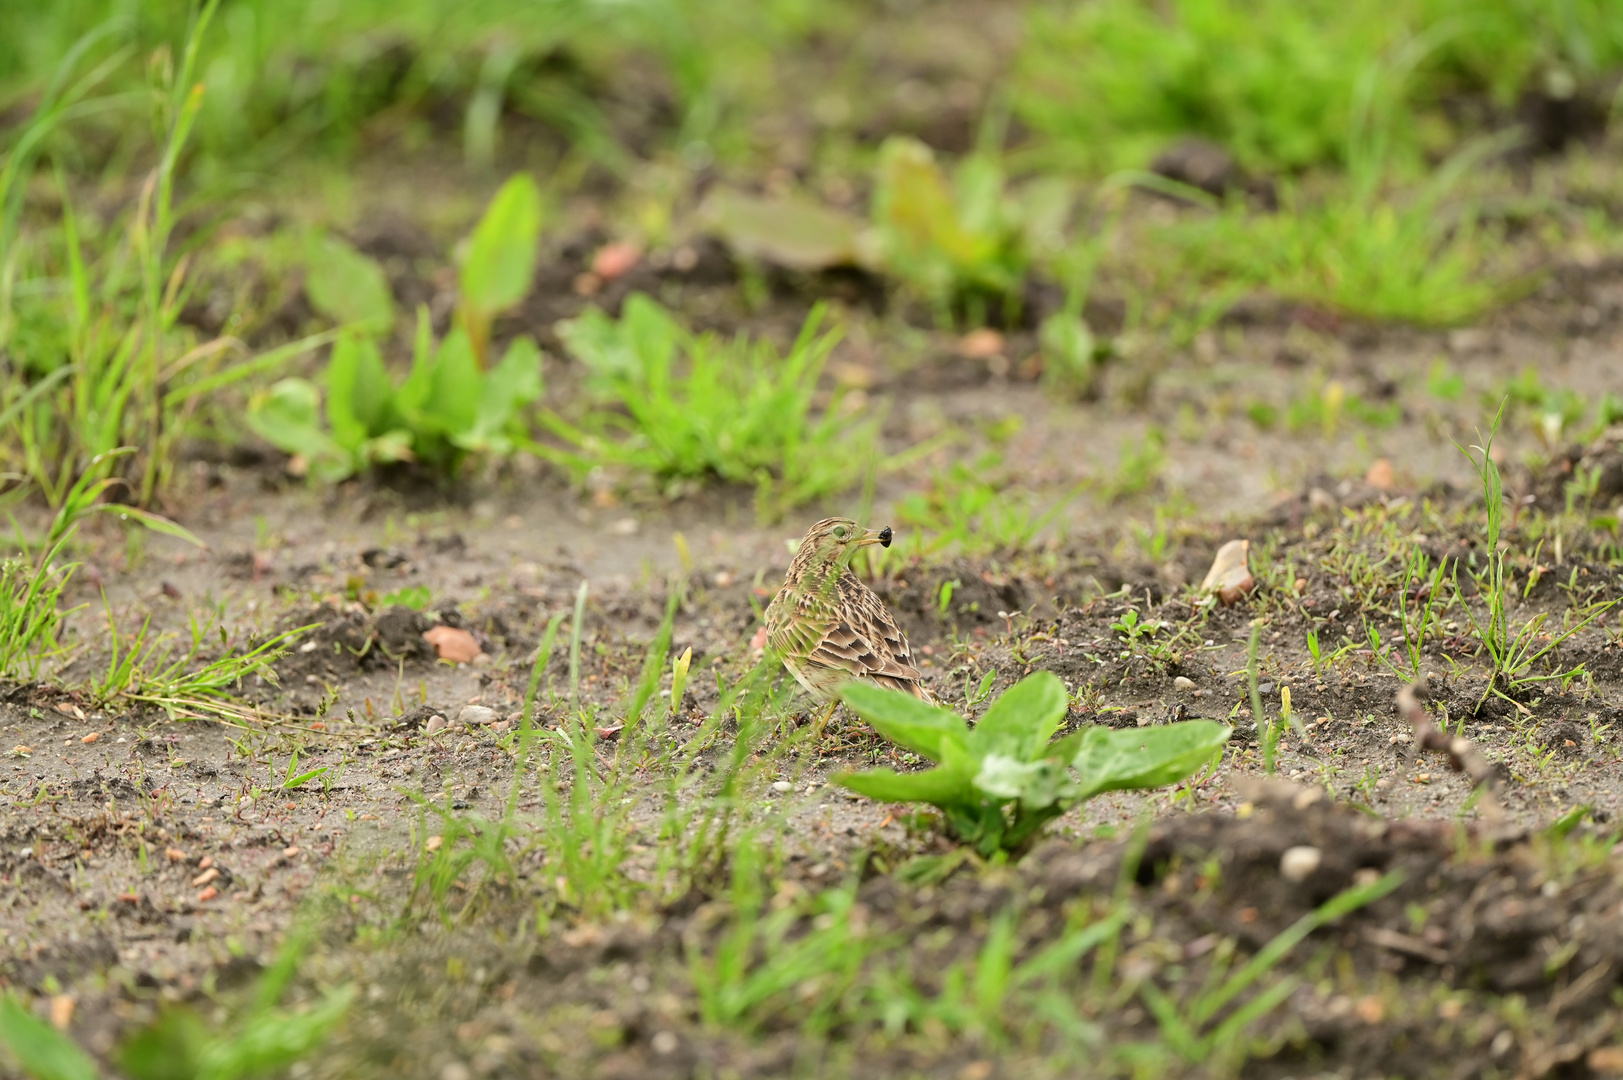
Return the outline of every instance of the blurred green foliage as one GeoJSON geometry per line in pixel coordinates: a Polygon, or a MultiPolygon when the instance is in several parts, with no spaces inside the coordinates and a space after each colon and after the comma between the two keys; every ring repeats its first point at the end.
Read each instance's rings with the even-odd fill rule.
{"type": "Polygon", "coordinates": [[[1406,167],[1420,165],[1422,152],[1448,149],[1464,135],[1444,103],[1482,95],[1504,108],[1529,91],[1559,100],[1601,89],[1603,78],[1623,63],[1623,7],[1612,0],[1249,0],[1175,0],[1163,5],[1134,0],[1097,0],[1035,7],[1029,43],[1021,56],[1015,101],[1021,117],[1048,138],[1038,152],[1050,160],[1093,172],[1142,166],[1181,135],[1201,135],[1225,146],[1243,166],[1260,171],[1295,170],[1328,163],[1349,164],[1349,140],[1374,123],[1394,159],[1406,167]]]}

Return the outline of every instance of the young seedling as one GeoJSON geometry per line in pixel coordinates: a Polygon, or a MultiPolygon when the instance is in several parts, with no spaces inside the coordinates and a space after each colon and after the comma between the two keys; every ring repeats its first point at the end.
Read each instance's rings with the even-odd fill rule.
{"type": "Polygon", "coordinates": [[[1104,791],[1163,787],[1188,777],[1228,740],[1230,728],[1212,721],[1198,720],[1119,732],[1096,726],[1050,743],[1067,710],[1068,696],[1058,677],[1039,671],[1008,689],[972,729],[954,712],[859,682],[846,685],[840,697],[885,738],[938,764],[925,772],[904,774],[883,768],[839,775],[833,781],[857,793],[888,802],[924,802],[938,807],[955,835],[984,854],[1021,851],[1048,821],[1104,791]]]}

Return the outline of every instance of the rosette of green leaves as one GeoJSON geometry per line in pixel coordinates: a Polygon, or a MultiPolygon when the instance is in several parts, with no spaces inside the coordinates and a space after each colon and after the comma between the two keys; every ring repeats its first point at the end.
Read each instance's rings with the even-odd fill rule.
{"type": "Polygon", "coordinates": [[[1059,678],[1041,671],[1010,687],[972,728],[954,712],[870,683],[849,682],[840,697],[883,737],[937,764],[934,768],[911,774],[884,768],[838,775],[836,784],[881,801],[927,803],[938,808],[952,831],[983,854],[1023,849],[1045,824],[1075,805],[1106,791],[1163,787],[1186,778],[1211,759],[1228,738],[1231,728],[1213,721],[1198,720],[1118,731],[1095,726],[1054,741],[1066,713],[1069,698],[1059,678]]]}

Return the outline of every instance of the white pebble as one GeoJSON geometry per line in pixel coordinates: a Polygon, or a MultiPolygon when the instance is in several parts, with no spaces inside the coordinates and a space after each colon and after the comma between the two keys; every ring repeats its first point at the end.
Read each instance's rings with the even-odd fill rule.
{"type": "Polygon", "coordinates": [[[447,725],[445,718],[439,715],[435,715],[429,719],[425,727],[425,733],[431,736],[436,734],[443,730],[447,725]]]}
{"type": "Polygon", "coordinates": [[[786,793],[792,790],[791,782],[780,780],[771,785],[773,792],[786,793]]]}
{"type": "Polygon", "coordinates": [[[668,1031],[659,1031],[651,1038],[651,1046],[655,1053],[661,1055],[668,1055],[676,1051],[679,1045],[678,1037],[672,1032],[668,1031]]]}
{"type": "Polygon", "coordinates": [[[1293,882],[1301,882],[1317,870],[1322,861],[1322,852],[1315,846],[1295,846],[1286,850],[1281,857],[1280,866],[1280,875],[1293,882]]]}
{"type": "Polygon", "coordinates": [[[497,715],[493,709],[480,705],[470,705],[463,708],[459,715],[459,722],[469,726],[490,724],[496,720],[497,715]]]}
{"type": "Polygon", "coordinates": [[[1174,687],[1180,690],[1191,690],[1196,687],[1194,681],[1185,676],[1180,675],[1174,678],[1174,687]]]}

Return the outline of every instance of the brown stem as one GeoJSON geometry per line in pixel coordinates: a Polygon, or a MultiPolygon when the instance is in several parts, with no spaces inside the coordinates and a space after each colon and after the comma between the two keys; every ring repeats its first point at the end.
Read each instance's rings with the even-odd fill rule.
{"type": "Polygon", "coordinates": [[[1439,750],[1447,753],[1451,770],[1465,773],[1483,792],[1478,807],[1483,819],[1495,823],[1502,821],[1505,815],[1496,796],[1499,780],[1497,769],[1469,740],[1449,735],[1445,729],[1439,728],[1420,702],[1414,684],[1400,688],[1396,699],[1399,713],[1412,725],[1416,755],[1425,750],[1439,750]]]}

